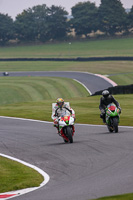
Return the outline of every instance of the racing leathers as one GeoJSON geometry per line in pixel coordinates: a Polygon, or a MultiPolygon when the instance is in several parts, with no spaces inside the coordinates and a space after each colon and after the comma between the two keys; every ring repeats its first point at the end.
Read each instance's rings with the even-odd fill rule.
{"type": "Polygon", "coordinates": [[[107,98],[103,97],[100,98],[100,103],[99,108],[101,112],[100,116],[103,120],[104,124],[105,122],[105,110],[108,104],[109,105],[110,103],[114,103],[120,110],[121,113],[121,109],[119,104],[117,100],[116,102],[116,99],[111,95],[110,94],[107,98]]]}
{"type": "Polygon", "coordinates": [[[61,108],[56,104],[54,108],[55,110],[55,112],[51,115],[53,116],[51,116],[54,121],[54,125],[58,130],[58,123],[59,117],[67,115],[71,115],[74,119],[75,117],[75,111],[71,108],[69,108],[67,104],[64,103],[63,107],[61,108]]]}

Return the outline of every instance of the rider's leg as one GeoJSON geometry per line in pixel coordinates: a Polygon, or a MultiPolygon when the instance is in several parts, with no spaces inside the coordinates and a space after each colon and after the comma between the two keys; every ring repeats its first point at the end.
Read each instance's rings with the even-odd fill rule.
{"type": "Polygon", "coordinates": [[[105,117],[105,113],[101,113],[100,115],[100,119],[101,117],[103,119],[103,123],[106,123],[105,117]]]}

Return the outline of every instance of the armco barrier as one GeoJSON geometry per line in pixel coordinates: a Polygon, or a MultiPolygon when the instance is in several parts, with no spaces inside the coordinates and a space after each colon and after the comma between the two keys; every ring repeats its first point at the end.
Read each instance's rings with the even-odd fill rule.
{"type": "MultiPolygon", "coordinates": [[[[106,89],[112,94],[133,94],[133,84],[129,85],[121,86],[110,87],[106,89]]],[[[101,95],[103,90],[99,91],[98,91],[93,94],[93,96],[97,95],[101,95]]]]}
{"type": "Polygon", "coordinates": [[[6,61],[77,61],[81,62],[88,61],[133,61],[133,57],[129,57],[127,56],[123,57],[119,56],[120,57],[85,57],[69,58],[0,58],[0,61],[3,61],[1,62],[6,61]]]}

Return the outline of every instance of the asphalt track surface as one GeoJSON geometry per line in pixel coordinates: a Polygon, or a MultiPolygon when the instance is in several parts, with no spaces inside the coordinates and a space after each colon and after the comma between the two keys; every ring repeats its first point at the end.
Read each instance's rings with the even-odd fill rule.
{"type": "MultiPolygon", "coordinates": [[[[32,72],[9,72],[9,75],[12,76],[39,76],[39,77],[43,76],[48,77],[63,77],[68,78],[75,79],[79,81],[87,87],[90,91],[93,94],[98,91],[106,89],[109,87],[110,87],[114,86],[106,80],[93,74],[88,73],[84,72],[60,72],[56,71],[52,72],[43,72],[45,71],[39,72],[34,72],[30,71],[32,72]]],[[[1,76],[3,76],[2,72],[0,75],[1,76]]]]}
{"type": "Polygon", "coordinates": [[[19,120],[17,119],[8,119],[0,118],[0,152],[7,155],[21,159],[40,168],[50,175],[50,180],[47,185],[31,193],[26,194],[19,197],[15,197],[16,200],[84,200],[113,195],[133,192],[133,128],[119,127],[119,133],[108,133],[107,128],[103,126],[80,125],[76,124],[76,131],[73,144],[65,144],[60,136],[59,137],[51,123],[45,123],[19,120]]]}

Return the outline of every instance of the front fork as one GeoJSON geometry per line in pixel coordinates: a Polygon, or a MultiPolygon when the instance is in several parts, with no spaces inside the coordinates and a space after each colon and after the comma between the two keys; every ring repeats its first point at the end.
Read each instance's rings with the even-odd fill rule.
{"type": "MultiPolygon", "coordinates": [[[[110,127],[114,127],[113,126],[112,118],[110,116],[106,115],[106,124],[110,126],[110,127]]],[[[120,122],[119,115],[118,117],[118,124],[120,122]]]]}

